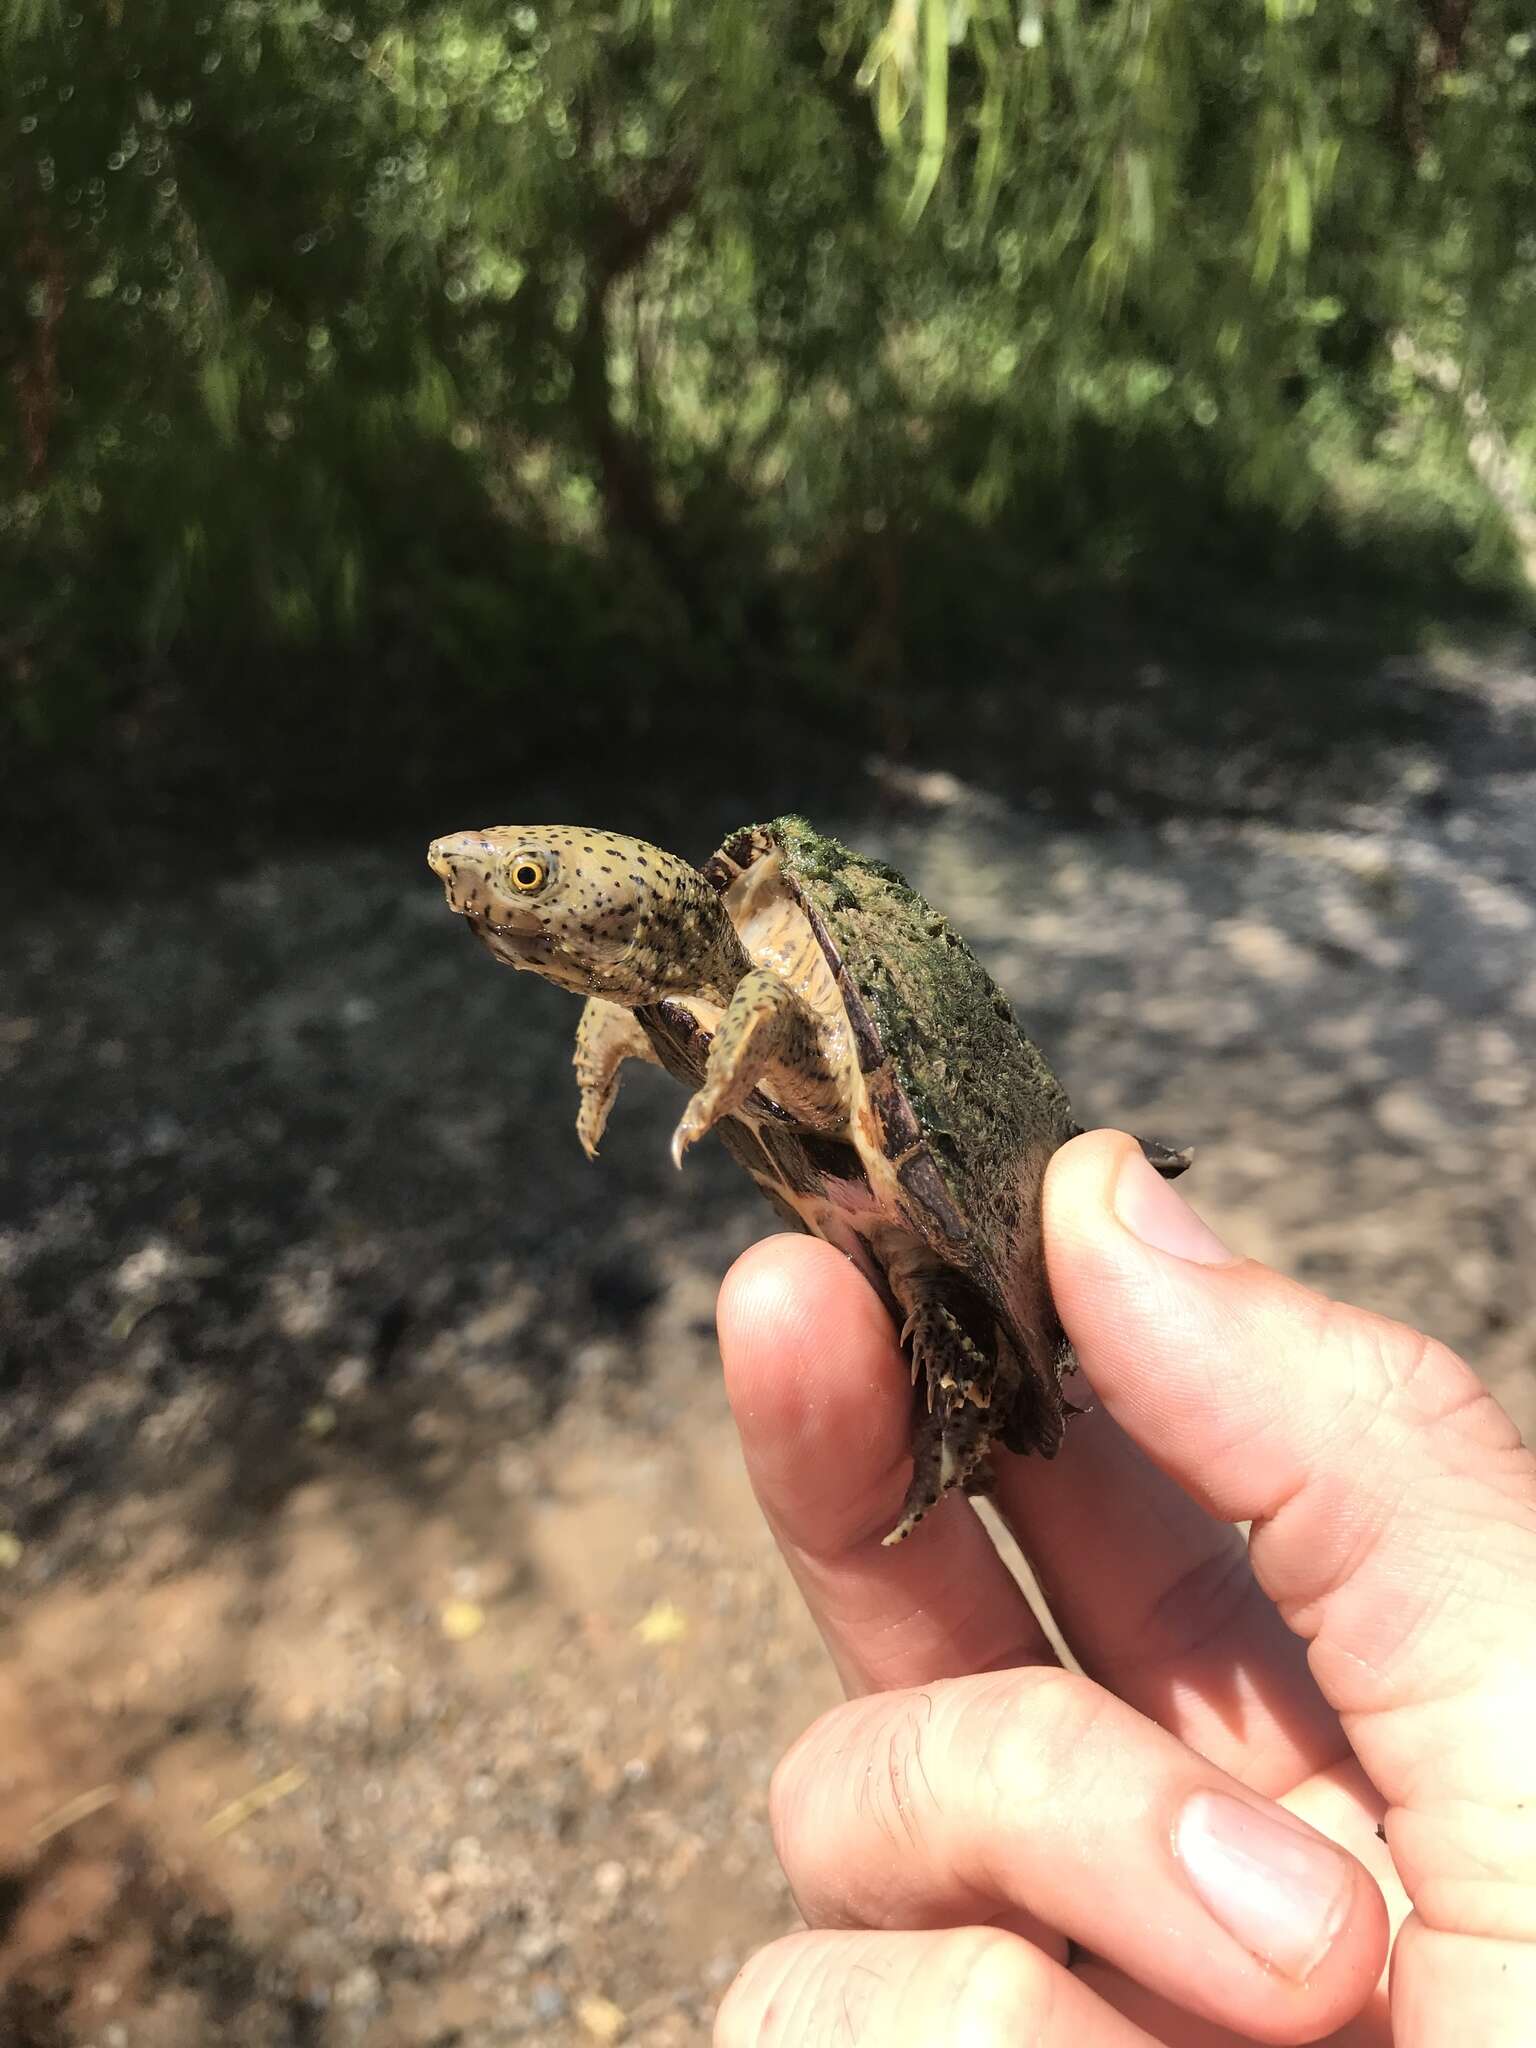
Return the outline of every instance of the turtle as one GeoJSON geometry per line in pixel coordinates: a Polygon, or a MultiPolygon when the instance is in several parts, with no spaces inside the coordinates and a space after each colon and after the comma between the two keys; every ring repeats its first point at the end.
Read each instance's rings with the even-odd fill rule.
{"type": "MultiPolygon", "coordinates": [[[[627,1059],[656,1063],[691,1091],[670,1146],[675,1164],[712,1129],[788,1224],[838,1246],[865,1274],[892,1312],[914,1382],[913,1472],[897,1522],[883,1540],[899,1543],[949,1491],[986,1492],[992,1446],[1053,1457],[1072,1409],[1061,1386],[1074,1361],[1045,1278],[1040,1209],[1043,1176],[1052,1153],[1079,1132],[1065,1088],[1017,1022],[1012,1006],[960,935],[889,866],[853,851],[796,816],[735,830],[701,867],[640,839],[586,827],[512,825],[456,832],[434,840],[427,855],[453,909],[496,959],[586,997],[576,1034],[577,1138],[595,1158],[627,1059]]],[[[1148,1160],[1168,1178],[1189,1166],[1190,1151],[1142,1139],[1148,1160]]]]}

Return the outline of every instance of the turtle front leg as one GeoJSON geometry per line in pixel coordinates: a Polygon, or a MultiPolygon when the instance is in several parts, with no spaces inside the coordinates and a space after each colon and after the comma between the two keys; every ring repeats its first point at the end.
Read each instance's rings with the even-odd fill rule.
{"type": "Polygon", "coordinates": [[[791,1115],[815,1129],[838,1129],[846,1114],[838,1078],[824,1052],[817,1014],[772,970],[757,968],[745,974],[737,985],[713,1035],[702,1084],[690,1101],[672,1139],[673,1162],[681,1167],[684,1152],[720,1119],[735,1112],[758,1086],[791,1115]]]}
{"type": "Polygon", "coordinates": [[[573,1061],[582,1097],[577,1118],[577,1136],[589,1159],[594,1159],[619,1085],[619,1071],[625,1059],[636,1058],[659,1064],[651,1042],[629,1008],[598,998],[587,1000],[577,1028],[573,1061]]]}

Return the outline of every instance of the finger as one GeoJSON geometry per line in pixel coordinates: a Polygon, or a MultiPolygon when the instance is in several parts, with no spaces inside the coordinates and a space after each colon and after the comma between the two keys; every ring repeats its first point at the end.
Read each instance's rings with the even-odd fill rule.
{"type": "Polygon", "coordinates": [[[818,1239],[782,1236],[755,1246],[738,1261],[721,1289],[719,1327],[726,1382],[753,1487],[848,1691],[855,1693],[1050,1658],[1048,1642],[968,1501],[952,1496],[929,1515],[924,1541],[893,1552],[879,1542],[899,1511],[910,1464],[911,1388],[888,1312],[846,1257],[818,1239]]]}
{"type": "Polygon", "coordinates": [[[816,1933],[791,1935],[752,1957],[728,1992],[716,2018],[714,2048],[804,2048],[818,2042],[846,2044],[846,2048],[930,2048],[943,2041],[973,2048],[1123,2048],[1154,2048],[1153,2037],[1106,2005],[1071,1973],[1010,1933],[979,1927],[915,1933],[816,1933]]]}
{"type": "Polygon", "coordinates": [[[999,1460],[996,1507],[1017,1538],[1072,1651],[1085,1671],[1196,1750],[1258,1790],[1277,1797],[1348,1751],[1337,1716],[1323,1698],[1307,1666],[1305,1646],[1286,1626],[1252,1572],[1246,1541],[1230,1524],[1212,1518],[1147,1458],[1100,1407],[1074,1422],[1056,1460],[999,1460]]]}
{"type": "Polygon", "coordinates": [[[863,1699],[825,1715],[787,1756],[774,1780],[771,1807],[777,1849],[801,1908],[812,1925],[882,1927],[970,1924],[1023,1908],[1168,2000],[1266,2041],[1308,2041],[1351,2016],[1369,1997],[1387,1954],[1386,1911],[1379,1891],[1355,1859],[1279,1807],[1250,1793],[1090,1681],[1057,1668],[1040,1667],[863,1699]]]}
{"type": "Polygon", "coordinates": [[[1394,1995],[1403,2008],[1403,2048],[1479,2023],[1466,2037],[1497,2044],[1524,2038],[1536,1999],[1536,1600],[1536,1461],[1468,1367],[1445,1348],[1385,1319],[1332,1303],[1222,1248],[1170,1187],[1145,1170],[1132,1141],[1102,1132],[1068,1146],[1054,1162],[1046,1244],[1057,1302],[1090,1379],[1112,1415],[1194,1499],[1223,1520],[1251,1520],[1254,1571],[1290,1626],[1310,1643],[1310,1667],[1373,1781],[1389,1802],[1388,1836],[1416,1909],[1394,1952],[1394,1995]],[[1492,1984],[1510,2020],[1474,2003],[1492,1984]]]}
{"type": "MultiPolygon", "coordinates": [[[[1074,1959],[1073,1973],[1099,1997],[1140,2026],[1160,2044],[1176,2044],[1176,2048],[1251,2048],[1252,2038],[1211,2022],[1201,2020],[1161,1999],[1090,1956],[1074,1959]]],[[[1385,1981],[1358,2014],[1327,2034],[1327,2048],[1392,2048],[1392,2035],[1385,1981]]]]}

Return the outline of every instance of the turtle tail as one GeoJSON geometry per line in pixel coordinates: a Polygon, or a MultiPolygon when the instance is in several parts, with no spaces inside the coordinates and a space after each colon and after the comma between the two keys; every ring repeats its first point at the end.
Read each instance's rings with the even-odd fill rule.
{"type": "MultiPolygon", "coordinates": [[[[1168,1179],[1176,1178],[1192,1166],[1195,1155],[1193,1146],[1175,1146],[1158,1139],[1138,1137],[1136,1141],[1148,1161],[1160,1175],[1168,1179]]],[[[1084,1135],[1084,1128],[1073,1124],[1068,1138],[1084,1135]]]]}

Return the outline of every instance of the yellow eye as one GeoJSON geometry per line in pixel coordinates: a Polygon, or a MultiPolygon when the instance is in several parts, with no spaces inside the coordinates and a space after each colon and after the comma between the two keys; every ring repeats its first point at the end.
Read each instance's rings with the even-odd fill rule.
{"type": "Polygon", "coordinates": [[[523,893],[533,893],[542,887],[547,877],[548,870],[545,862],[537,856],[525,853],[517,856],[510,866],[510,879],[514,888],[523,893]]]}

